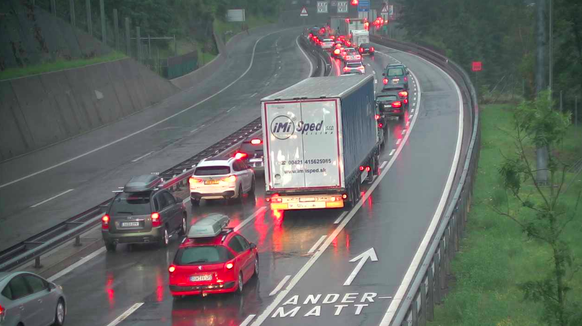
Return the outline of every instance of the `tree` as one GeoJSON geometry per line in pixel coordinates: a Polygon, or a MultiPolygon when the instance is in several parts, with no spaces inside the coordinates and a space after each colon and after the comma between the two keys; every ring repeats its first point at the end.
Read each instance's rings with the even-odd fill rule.
{"type": "Polygon", "coordinates": [[[558,325],[563,326],[572,325],[575,318],[579,321],[580,315],[576,316],[575,302],[570,302],[567,295],[569,290],[568,276],[575,272],[570,246],[563,236],[563,232],[576,216],[580,195],[574,207],[567,207],[560,201],[566,178],[566,166],[554,155],[549,155],[548,167],[550,187],[542,187],[536,177],[536,170],[530,159],[533,147],[545,146],[552,149],[562,140],[570,124],[569,115],[553,110],[548,91],[544,91],[533,101],[523,101],[514,112],[514,125],[513,136],[515,143],[515,154],[506,157],[499,171],[506,194],[516,199],[517,207],[512,207],[508,199],[506,209],[491,206],[497,213],[514,221],[520,226],[528,239],[547,245],[550,250],[553,263],[549,273],[537,280],[533,280],[519,285],[523,292],[526,300],[543,303],[544,309],[544,321],[549,325],[558,325]]]}

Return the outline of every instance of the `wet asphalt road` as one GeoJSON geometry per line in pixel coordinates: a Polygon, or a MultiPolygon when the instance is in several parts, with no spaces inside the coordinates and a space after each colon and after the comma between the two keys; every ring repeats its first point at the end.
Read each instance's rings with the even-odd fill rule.
{"type": "MultiPolygon", "coordinates": [[[[386,162],[379,178],[364,189],[365,194],[360,204],[350,211],[337,210],[289,212],[278,214],[265,209],[263,190],[258,188],[255,202],[248,199],[241,205],[226,205],[222,202],[206,202],[188,215],[190,224],[212,212],[221,212],[229,215],[235,225],[252,216],[257,216],[239,231],[250,241],[257,243],[260,255],[260,277],[246,284],[243,295],[197,297],[174,300],[169,293],[167,269],[179,242],[176,238],[167,249],[144,246],[119,246],[116,253],[103,253],[56,281],[64,286],[69,302],[67,323],[71,325],[108,325],[133,306],[140,306],[119,325],[238,325],[246,321],[254,325],[378,325],[396,292],[409,265],[438,207],[450,173],[458,138],[459,122],[459,102],[456,90],[450,79],[433,66],[407,54],[390,52],[390,56],[378,54],[373,58],[365,58],[368,72],[376,71],[380,88],[382,67],[396,59],[408,65],[417,78],[422,92],[412,92],[411,99],[421,100],[419,106],[411,102],[411,111],[404,120],[389,122],[386,133],[387,143],[379,162],[386,162]],[[378,261],[367,261],[349,285],[343,285],[358,263],[349,261],[372,247],[378,261]],[[283,279],[288,279],[279,292],[272,293],[283,279]],[[323,243],[309,253],[313,246],[323,236],[323,243]]],[[[257,69],[258,76],[270,65],[266,64],[257,69]]],[[[258,97],[253,105],[257,112],[258,97]]],[[[297,64],[304,63],[295,57],[297,64]]],[[[290,44],[288,37],[285,46],[290,44]]]]}

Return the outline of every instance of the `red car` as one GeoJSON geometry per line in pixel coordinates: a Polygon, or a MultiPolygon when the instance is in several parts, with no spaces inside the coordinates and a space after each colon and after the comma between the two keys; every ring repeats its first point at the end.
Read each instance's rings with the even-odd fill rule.
{"type": "Polygon", "coordinates": [[[176,253],[173,263],[169,267],[169,283],[170,291],[173,297],[179,297],[187,295],[202,295],[233,292],[242,293],[243,287],[251,278],[258,276],[259,261],[258,252],[255,244],[248,242],[244,237],[227,226],[231,220],[226,216],[221,214],[212,214],[193,225],[176,253]]]}

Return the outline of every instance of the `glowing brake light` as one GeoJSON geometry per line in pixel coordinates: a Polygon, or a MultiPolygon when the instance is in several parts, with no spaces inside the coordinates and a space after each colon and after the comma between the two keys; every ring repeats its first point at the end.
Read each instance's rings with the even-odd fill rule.
{"type": "Polygon", "coordinates": [[[236,158],[234,159],[240,160],[245,158],[249,155],[243,152],[236,152],[234,157],[236,158]]]}
{"type": "Polygon", "coordinates": [[[189,181],[190,184],[203,183],[203,180],[197,178],[191,177],[190,176],[189,181]]]}
{"type": "Polygon", "coordinates": [[[365,167],[364,166],[360,166],[359,169],[360,171],[364,171],[365,167]]]}
{"type": "Polygon", "coordinates": [[[370,172],[371,171],[371,167],[370,166],[366,166],[365,168],[366,172],[370,172]]]}
{"type": "Polygon", "coordinates": [[[408,104],[408,98],[405,98],[403,101],[404,104],[408,104]]]}
{"type": "Polygon", "coordinates": [[[375,120],[379,120],[380,119],[380,115],[378,114],[375,115],[375,120]]]}
{"type": "Polygon", "coordinates": [[[280,195],[278,194],[273,194],[270,199],[271,202],[276,203],[282,203],[282,198],[278,196],[280,195]]]}
{"type": "Polygon", "coordinates": [[[169,273],[173,273],[176,269],[177,268],[173,265],[170,265],[168,269],[169,273]]]}
{"type": "Polygon", "coordinates": [[[351,5],[353,6],[357,6],[359,2],[359,0],[351,0],[351,5]]]}
{"type": "Polygon", "coordinates": [[[386,78],[383,79],[383,84],[386,85],[387,85],[389,80],[386,78]]]}
{"type": "Polygon", "coordinates": [[[406,76],[402,79],[406,82],[408,81],[408,78],[406,76]]]}
{"type": "Polygon", "coordinates": [[[396,101],[392,103],[392,107],[395,108],[400,108],[402,106],[402,102],[398,101],[396,101]]]}
{"type": "Polygon", "coordinates": [[[257,139],[252,139],[251,142],[251,144],[256,145],[262,144],[262,139],[261,139],[255,138],[257,139]]]}
{"type": "Polygon", "coordinates": [[[225,266],[227,270],[231,270],[234,266],[234,264],[232,263],[227,263],[225,266]]]}
{"type": "Polygon", "coordinates": [[[397,94],[401,97],[403,97],[403,98],[408,96],[408,92],[406,91],[401,91],[397,94]]]}
{"type": "Polygon", "coordinates": [[[151,214],[152,227],[157,227],[161,226],[161,223],[160,214],[156,212],[155,212],[151,214]]]}
{"type": "Polygon", "coordinates": [[[341,50],[337,48],[334,50],[334,54],[337,55],[339,55],[341,51],[339,51],[341,50]]]}
{"type": "Polygon", "coordinates": [[[360,53],[363,53],[364,49],[360,47],[359,50],[360,53]]]}
{"type": "Polygon", "coordinates": [[[375,51],[373,46],[372,48],[371,46],[370,51],[370,52],[374,52],[375,51]]]}
{"type": "Polygon", "coordinates": [[[343,70],[347,72],[348,70],[349,72],[349,68],[348,67],[344,67],[344,69],[343,70]]]}
{"type": "Polygon", "coordinates": [[[226,182],[232,183],[236,182],[237,177],[235,175],[231,175],[222,179],[221,180],[221,181],[226,182]]]}
{"type": "Polygon", "coordinates": [[[384,124],[383,126],[383,123],[378,123],[378,128],[381,128],[379,129],[383,128],[384,124]]]}
{"type": "Polygon", "coordinates": [[[108,230],[109,228],[110,219],[109,215],[105,214],[107,215],[103,215],[102,220],[102,229],[104,230],[108,230]]]}

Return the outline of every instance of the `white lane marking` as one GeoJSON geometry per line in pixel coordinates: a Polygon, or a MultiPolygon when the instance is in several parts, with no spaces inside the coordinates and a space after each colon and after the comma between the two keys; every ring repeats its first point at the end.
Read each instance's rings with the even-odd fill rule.
{"type": "Polygon", "coordinates": [[[403,135],[406,133],[407,129],[403,129],[401,133],[403,135]]]}
{"type": "Polygon", "coordinates": [[[365,64],[369,67],[371,67],[371,65],[369,63],[365,64]]]}
{"type": "Polygon", "coordinates": [[[278,293],[285,284],[291,277],[291,275],[286,275],[275,288],[269,295],[270,296],[272,296],[278,293]]]}
{"type": "Polygon", "coordinates": [[[411,113],[414,113],[415,109],[412,109],[411,113]]]}
{"type": "Polygon", "coordinates": [[[392,299],[392,297],[390,296],[384,296],[382,297],[378,297],[378,299],[392,299]]]}
{"type": "Polygon", "coordinates": [[[355,257],[348,262],[352,263],[358,261],[358,263],[352,272],[348,277],[344,283],[343,285],[346,286],[350,286],[353,281],[356,277],[359,272],[363,267],[369,259],[373,262],[377,262],[378,260],[376,253],[374,249],[375,248],[370,248],[370,249],[355,257]]]}
{"type": "MultiPolygon", "coordinates": [[[[269,317],[274,310],[314,264],[323,253],[331,244],[337,236],[345,227],[348,224],[359,209],[368,198],[388,172],[390,168],[394,163],[396,159],[399,155],[403,148],[401,144],[396,151],[396,155],[391,158],[386,168],[372,184],[368,190],[360,200],[348,214],[334,231],[323,244],[293,278],[285,289],[280,292],[271,303],[258,317],[253,323],[252,326],[259,326],[269,317]]],[[[405,144],[411,133],[407,133],[404,138],[404,142],[405,144]]],[[[414,126],[416,121],[416,116],[411,125],[411,131],[414,126]]]]}
{"type": "Polygon", "coordinates": [[[252,314],[248,316],[247,317],[240,325],[241,326],[247,326],[252,320],[256,315],[254,314],[252,314]]]}
{"type": "Polygon", "coordinates": [[[155,152],[153,151],[152,151],[148,153],[133,160],[131,161],[135,163],[136,162],[152,154],[153,153],[155,152]]]}
{"type": "Polygon", "coordinates": [[[383,162],[380,167],[381,170],[384,169],[384,168],[388,162],[389,161],[383,161],[383,162]]]}
{"type": "Polygon", "coordinates": [[[225,87],[212,95],[197,103],[163,119],[155,123],[109,143],[98,147],[94,149],[49,167],[30,174],[26,176],[19,178],[4,184],[0,185],[0,189],[13,184],[53,169],[71,162],[96,152],[100,150],[111,146],[136,135],[141,133],[167,121],[204,103],[222,93],[241,79],[249,72],[253,65],[255,56],[256,48],[259,42],[266,37],[270,35],[284,31],[283,29],[279,31],[272,32],[259,38],[255,43],[253,47],[250,64],[243,74],[237,78],[225,87]]]}
{"type": "Polygon", "coordinates": [[[448,77],[452,84],[454,85],[457,92],[459,104],[459,128],[455,152],[449,175],[438,206],[436,211],[420,245],[403,279],[379,326],[389,326],[401,301],[405,299],[404,296],[424,255],[436,230],[437,226],[450,194],[460,156],[464,126],[463,121],[463,103],[461,91],[458,86],[450,76],[437,66],[422,58],[417,56],[417,57],[440,70],[444,75],[448,77]]]}
{"type": "Polygon", "coordinates": [[[74,190],[75,189],[70,189],[54,196],[39,203],[35,204],[29,207],[34,208],[43,204],[56,198],[61,196],[74,190]]]}
{"type": "Polygon", "coordinates": [[[241,223],[234,228],[234,231],[237,232],[241,229],[247,224],[253,220],[257,216],[266,210],[266,207],[263,206],[258,209],[250,216],[241,223]]]}
{"type": "Polygon", "coordinates": [[[95,257],[102,253],[106,251],[106,247],[101,247],[101,248],[94,252],[83,258],[59,272],[55,274],[49,278],[47,279],[51,282],[55,282],[58,279],[62,277],[78,267],[84,264],[95,257]]]}
{"type": "Polygon", "coordinates": [[[344,211],[334,222],[333,224],[339,224],[343,218],[347,215],[348,212],[346,211],[344,211]]]}
{"type": "Polygon", "coordinates": [[[396,141],[396,145],[399,145],[401,143],[402,139],[401,138],[396,141]]]}
{"type": "Polygon", "coordinates": [[[407,128],[409,126],[410,122],[411,121],[407,121],[406,126],[407,128]]]}
{"type": "Polygon", "coordinates": [[[310,77],[313,73],[313,68],[314,70],[313,64],[308,56],[305,52],[301,47],[298,42],[299,36],[296,39],[296,43],[298,47],[303,54],[306,59],[309,63],[310,68],[310,72],[308,77],[310,77]]]}
{"type": "Polygon", "coordinates": [[[202,125],[196,128],[189,132],[192,133],[193,133],[197,131],[205,126],[205,124],[202,124],[202,125]]]}
{"type": "Polygon", "coordinates": [[[311,248],[308,252],[308,254],[311,254],[316,251],[316,250],[319,246],[325,239],[328,236],[326,235],[322,235],[318,240],[311,248]]]}
{"type": "Polygon", "coordinates": [[[409,119],[412,119],[414,116],[412,113],[409,117],[409,119]]]}
{"type": "Polygon", "coordinates": [[[138,303],[136,303],[132,306],[126,311],[116,319],[107,325],[108,326],[116,326],[128,317],[134,312],[141,307],[144,303],[142,302],[138,303]]]}
{"type": "MultiPolygon", "coordinates": [[[[231,108],[227,110],[227,112],[231,112],[232,110],[236,108],[236,106],[235,106],[231,107],[231,108]]],[[[253,97],[252,95],[251,97],[253,97]]]]}
{"type": "Polygon", "coordinates": [[[389,154],[389,156],[392,156],[395,152],[397,150],[393,149],[392,150],[389,154]]]}
{"type": "Polygon", "coordinates": [[[259,93],[257,92],[253,93],[250,97],[251,98],[257,95],[259,93]]]}
{"type": "Polygon", "coordinates": [[[374,83],[377,84],[377,79],[374,79],[374,83]]]}

